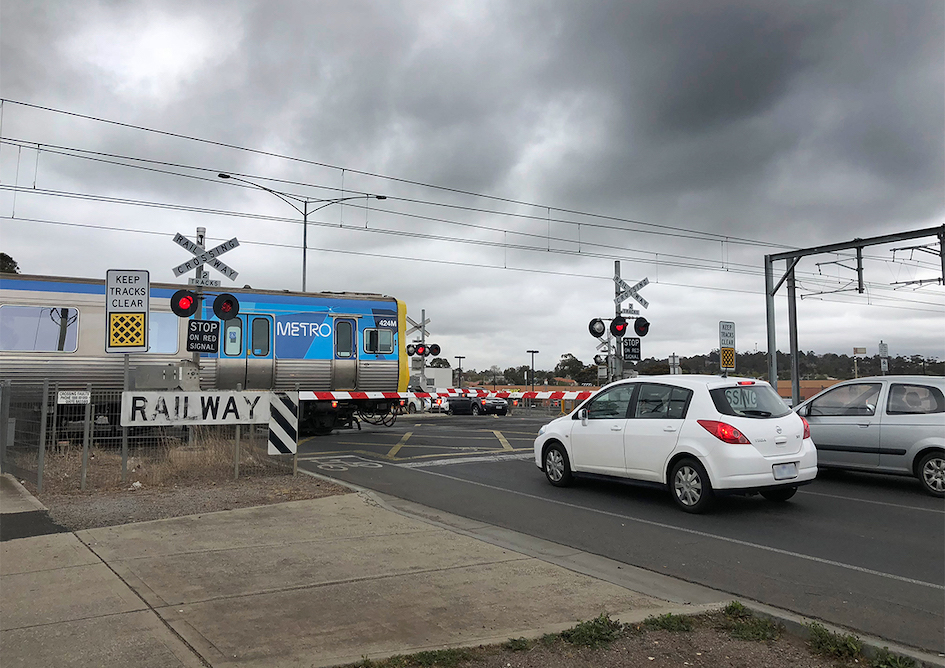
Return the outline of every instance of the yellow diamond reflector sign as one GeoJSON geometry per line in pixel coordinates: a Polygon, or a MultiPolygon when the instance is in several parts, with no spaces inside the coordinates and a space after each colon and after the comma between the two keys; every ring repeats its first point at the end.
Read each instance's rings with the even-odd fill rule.
{"type": "Polygon", "coordinates": [[[105,353],[135,353],[148,351],[150,300],[150,289],[149,272],[145,270],[121,270],[109,269],[106,274],[105,289],[105,353]]]}
{"type": "Polygon", "coordinates": [[[735,369],[735,348],[720,348],[720,369],[733,370],[735,369]]]}
{"type": "Polygon", "coordinates": [[[145,313],[110,313],[108,339],[110,347],[138,347],[146,345],[145,332],[145,313]]]}

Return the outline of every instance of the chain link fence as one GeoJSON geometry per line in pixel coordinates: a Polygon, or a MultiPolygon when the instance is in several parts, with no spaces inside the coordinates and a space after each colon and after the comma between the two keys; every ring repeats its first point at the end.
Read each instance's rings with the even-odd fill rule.
{"type": "Polygon", "coordinates": [[[89,385],[85,391],[60,392],[56,386],[45,383],[41,386],[13,386],[5,380],[0,385],[0,461],[2,469],[36,486],[38,492],[96,489],[116,489],[139,485],[162,487],[190,481],[214,481],[261,475],[293,475],[297,469],[294,457],[285,455],[273,456],[268,455],[268,425],[176,425],[126,428],[120,426],[121,391],[96,391],[89,385]]]}

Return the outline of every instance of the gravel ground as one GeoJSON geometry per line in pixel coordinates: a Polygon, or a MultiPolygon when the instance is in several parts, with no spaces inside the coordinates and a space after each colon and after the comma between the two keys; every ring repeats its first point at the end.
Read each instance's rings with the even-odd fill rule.
{"type": "MultiPolygon", "coordinates": [[[[412,661],[400,658],[377,662],[366,660],[356,665],[365,667],[396,668],[403,666],[454,666],[458,668],[599,668],[648,666],[653,668],[684,667],[767,668],[829,668],[870,665],[866,660],[842,662],[813,654],[803,640],[786,634],[773,641],[749,641],[733,639],[723,627],[724,618],[718,614],[696,618],[695,629],[687,632],[645,631],[640,627],[603,647],[593,648],[577,646],[560,640],[522,641],[514,648],[507,645],[466,650],[468,658],[447,653],[434,660],[428,653],[412,661]]],[[[349,488],[301,474],[295,477],[285,475],[244,477],[237,480],[189,480],[172,486],[129,488],[100,491],[48,492],[38,496],[55,522],[73,531],[130,523],[350,493],[349,488]]]]}

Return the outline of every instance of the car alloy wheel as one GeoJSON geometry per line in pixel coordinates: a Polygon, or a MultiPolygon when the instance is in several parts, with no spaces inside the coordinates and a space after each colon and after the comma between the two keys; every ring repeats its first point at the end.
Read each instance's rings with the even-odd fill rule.
{"type": "Polygon", "coordinates": [[[544,468],[546,476],[550,483],[555,486],[566,486],[570,484],[573,478],[567,456],[562,447],[558,444],[553,444],[547,448],[544,457],[544,468]]]}
{"type": "Polygon", "coordinates": [[[926,455],[921,461],[919,467],[919,477],[925,491],[931,495],[941,497],[945,496],[945,454],[938,452],[933,452],[926,455]]]}
{"type": "Polygon", "coordinates": [[[472,415],[477,416],[480,414],[480,409],[478,405],[477,404],[473,404],[471,408],[471,411],[472,415]]]}
{"type": "Polygon", "coordinates": [[[697,513],[705,512],[711,505],[713,501],[713,494],[708,477],[703,467],[696,460],[687,458],[679,461],[673,468],[671,475],[671,491],[678,506],[686,512],[697,513]]]}

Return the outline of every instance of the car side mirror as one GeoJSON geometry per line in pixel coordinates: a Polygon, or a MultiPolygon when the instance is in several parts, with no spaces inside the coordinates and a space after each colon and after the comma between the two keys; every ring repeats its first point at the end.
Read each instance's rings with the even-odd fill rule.
{"type": "Polygon", "coordinates": [[[587,408],[582,408],[578,414],[579,419],[581,420],[582,426],[587,426],[588,419],[587,414],[587,408]]]}
{"type": "Polygon", "coordinates": [[[798,409],[797,413],[802,416],[809,416],[810,412],[810,405],[808,404],[798,409]]]}

